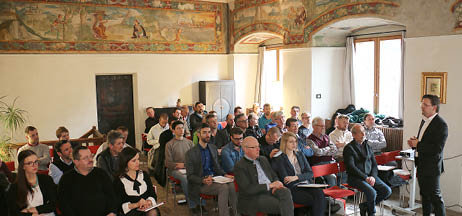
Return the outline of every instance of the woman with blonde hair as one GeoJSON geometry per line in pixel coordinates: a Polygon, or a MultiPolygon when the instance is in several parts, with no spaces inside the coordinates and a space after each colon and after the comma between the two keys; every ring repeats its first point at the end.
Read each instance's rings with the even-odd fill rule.
{"type": "Polygon", "coordinates": [[[309,208],[312,216],[319,216],[324,215],[324,212],[326,203],[323,191],[319,188],[306,188],[298,187],[296,186],[302,182],[313,183],[313,172],[305,156],[301,152],[297,151],[297,138],[295,134],[290,132],[283,133],[281,140],[280,149],[283,153],[273,161],[272,165],[274,170],[280,179],[284,184],[287,187],[291,190],[292,196],[294,203],[303,205],[309,208]]]}

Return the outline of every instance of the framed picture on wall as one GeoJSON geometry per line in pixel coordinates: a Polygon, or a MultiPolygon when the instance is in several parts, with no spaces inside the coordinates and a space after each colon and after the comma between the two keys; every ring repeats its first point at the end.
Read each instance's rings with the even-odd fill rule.
{"type": "Polygon", "coordinates": [[[435,95],[439,97],[442,104],[446,104],[447,84],[447,72],[422,72],[421,92],[421,96],[425,95],[426,94],[430,94],[435,95]]]}

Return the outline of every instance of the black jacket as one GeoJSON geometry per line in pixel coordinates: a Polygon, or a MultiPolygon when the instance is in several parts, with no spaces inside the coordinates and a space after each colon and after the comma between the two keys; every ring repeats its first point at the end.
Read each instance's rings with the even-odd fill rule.
{"type": "MultiPolygon", "coordinates": [[[[258,174],[255,166],[252,161],[244,157],[234,166],[235,180],[237,184],[239,189],[238,200],[238,212],[242,213],[247,214],[251,213],[253,208],[254,208],[253,203],[257,202],[258,196],[264,194],[269,194],[268,189],[266,184],[259,184],[258,179],[258,174]]],[[[259,156],[256,160],[258,160],[265,174],[271,182],[277,181],[278,177],[272,169],[270,164],[267,159],[263,156],[259,156]]]]}
{"type": "MultiPolygon", "coordinates": [[[[56,208],[56,204],[57,196],[56,186],[53,181],[51,177],[47,175],[37,174],[38,182],[43,198],[44,204],[36,207],[38,214],[55,212],[56,208]]],[[[10,187],[7,194],[8,200],[9,216],[29,215],[33,215],[30,213],[21,213],[21,210],[26,208],[28,206],[18,206],[16,202],[17,198],[17,183],[13,183],[10,187]]]]}
{"type": "Polygon", "coordinates": [[[377,164],[373,151],[369,145],[367,144],[367,140],[363,141],[366,148],[364,153],[360,148],[363,147],[354,140],[347,144],[344,148],[343,152],[343,156],[347,174],[349,179],[354,178],[362,180],[366,180],[367,177],[371,176],[377,178],[378,171],[377,164]]]}
{"type": "Polygon", "coordinates": [[[215,142],[216,147],[219,149],[220,149],[226,145],[231,141],[230,136],[230,132],[232,128],[233,127],[228,125],[223,129],[219,130],[216,135],[215,142]]]}
{"type": "MultiPolygon", "coordinates": [[[[188,187],[189,197],[197,203],[199,203],[200,188],[202,185],[202,178],[203,172],[201,151],[200,148],[202,147],[198,144],[186,152],[185,165],[187,173],[188,187]]],[[[212,157],[213,169],[216,175],[220,175],[222,176],[226,174],[218,162],[218,155],[217,148],[212,144],[207,144],[212,157]]]]}
{"type": "Polygon", "coordinates": [[[197,129],[201,126],[203,117],[198,114],[195,111],[194,113],[190,115],[190,119],[191,133],[192,135],[196,130],[197,129]]]}
{"type": "Polygon", "coordinates": [[[97,163],[98,167],[104,170],[108,175],[112,182],[114,180],[114,176],[117,172],[119,170],[114,168],[116,167],[119,168],[118,164],[114,164],[114,161],[110,152],[110,148],[108,147],[101,153],[97,156],[97,163]]]}
{"type": "Polygon", "coordinates": [[[421,140],[417,146],[418,157],[416,160],[417,174],[427,176],[432,176],[439,175],[444,172],[443,157],[443,152],[444,146],[448,136],[448,127],[445,121],[437,114],[432,120],[426,129],[422,136],[421,140]]]}
{"type": "MultiPolygon", "coordinates": [[[[295,176],[295,170],[293,166],[290,162],[286,154],[281,154],[280,156],[275,158],[271,163],[274,171],[276,172],[278,176],[280,181],[282,182],[286,176],[295,176]]],[[[313,173],[311,167],[308,162],[306,158],[302,153],[298,151],[295,154],[301,170],[301,174],[297,175],[299,179],[288,184],[283,184],[291,189],[297,186],[295,185],[302,181],[307,181],[311,183],[313,182],[313,173]]]]}

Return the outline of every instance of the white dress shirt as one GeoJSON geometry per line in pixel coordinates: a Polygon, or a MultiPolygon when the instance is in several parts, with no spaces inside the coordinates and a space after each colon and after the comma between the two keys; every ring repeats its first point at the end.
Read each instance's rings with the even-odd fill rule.
{"type": "Polygon", "coordinates": [[[169,129],[169,127],[168,123],[163,127],[158,123],[150,129],[147,135],[147,142],[148,144],[153,146],[153,149],[156,149],[160,147],[159,141],[159,137],[162,132],[169,129]]]}
{"type": "Polygon", "coordinates": [[[420,142],[424,133],[428,126],[431,122],[433,119],[438,113],[435,113],[435,114],[428,118],[424,116],[422,116],[422,120],[426,121],[425,122],[420,130],[420,133],[418,135],[418,141],[420,142]]]}

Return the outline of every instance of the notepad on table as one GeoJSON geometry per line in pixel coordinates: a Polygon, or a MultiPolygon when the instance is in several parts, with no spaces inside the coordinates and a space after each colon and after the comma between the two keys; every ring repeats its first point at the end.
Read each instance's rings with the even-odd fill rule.
{"type": "Polygon", "coordinates": [[[230,178],[222,176],[214,176],[213,178],[213,182],[220,183],[229,183],[235,181],[231,178],[230,178]]]}

